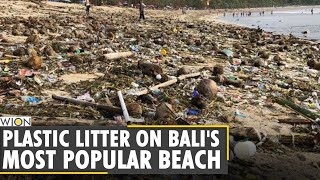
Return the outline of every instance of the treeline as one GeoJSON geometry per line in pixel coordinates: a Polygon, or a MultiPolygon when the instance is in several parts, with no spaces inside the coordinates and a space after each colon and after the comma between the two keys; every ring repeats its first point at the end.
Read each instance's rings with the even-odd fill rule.
{"type": "MultiPolygon", "coordinates": [[[[204,8],[222,9],[229,8],[245,8],[268,7],[279,6],[302,5],[320,5],[320,0],[144,0],[143,2],[147,5],[152,5],[156,7],[160,8],[168,6],[175,8],[185,7],[204,8]]],[[[92,3],[96,5],[118,5],[125,2],[125,0],[91,0],[92,3]]],[[[137,5],[139,2],[139,0],[127,0],[126,2],[130,5],[132,4],[137,5]]],[[[81,0],[71,0],[74,2],[81,2],[81,0]]]]}

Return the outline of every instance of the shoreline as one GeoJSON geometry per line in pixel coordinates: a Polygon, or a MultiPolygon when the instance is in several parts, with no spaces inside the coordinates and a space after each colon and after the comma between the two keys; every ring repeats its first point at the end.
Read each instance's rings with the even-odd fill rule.
{"type": "MultiPolygon", "coordinates": [[[[258,29],[256,24],[256,26],[253,26],[245,25],[235,22],[236,21],[231,21],[223,20],[223,15],[215,15],[214,18],[215,18],[214,22],[223,24],[228,25],[238,26],[239,27],[251,29],[258,29]]],[[[319,44],[320,42],[320,37],[319,39],[299,37],[300,36],[295,36],[293,37],[308,41],[319,44]]],[[[264,32],[271,33],[277,35],[283,35],[287,37],[290,36],[290,32],[284,33],[274,31],[264,30],[264,32]]],[[[247,18],[245,17],[240,17],[243,18],[247,18]]],[[[239,18],[237,17],[236,17],[234,18],[239,18]]]]}
{"type": "Polygon", "coordinates": [[[310,6],[312,5],[308,6],[302,6],[297,5],[293,6],[285,6],[281,7],[283,6],[271,7],[264,7],[250,8],[246,8],[230,9],[215,9],[218,10],[218,11],[223,13],[224,11],[231,12],[238,12],[246,10],[251,10],[253,12],[258,12],[262,10],[268,11],[275,10],[280,10],[282,11],[291,10],[305,8],[320,8],[320,5],[310,6]]]}

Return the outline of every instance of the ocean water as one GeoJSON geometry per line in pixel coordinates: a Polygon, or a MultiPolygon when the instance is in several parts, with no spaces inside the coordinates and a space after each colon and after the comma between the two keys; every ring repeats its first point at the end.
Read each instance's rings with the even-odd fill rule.
{"type": "Polygon", "coordinates": [[[273,32],[281,34],[292,34],[297,37],[314,40],[320,40],[320,7],[314,8],[314,15],[311,14],[311,7],[300,8],[287,10],[283,9],[274,9],[272,15],[270,9],[269,11],[265,11],[264,15],[260,16],[259,12],[253,12],[251,16],[240,16],[240,11],[238,16],[233,17],[232,13],[227,13],[226,16],[220,16],[219,19],[225,22],[239,25],[247,27],[256,28],[260,27],[266,31],[273,32]],[[304,31],[308,31],[308,34],[303,34],[304,31]]]}

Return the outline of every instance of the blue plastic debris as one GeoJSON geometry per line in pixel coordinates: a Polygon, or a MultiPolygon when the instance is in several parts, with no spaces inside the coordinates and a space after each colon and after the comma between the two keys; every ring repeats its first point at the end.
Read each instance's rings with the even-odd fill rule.
{"type": "Polygon", "coordinates": [[[232,51],[228,49],[224,49],[220,52],[222,53],[228,57],[233,57],[234,54],[233,51],[232,51]]]}
{"type": "Polygon", "coordinates": [[[187,115],[199,115],[200,114],[199,110],[189,109],[187,113],[187,115]]]}
{"type": "Polygon", "coordinates": [[[41,99],[35,97],[29,96],[22,96],[21,99],[25,102],[27,102],[31,104],[39,104],[41,101],[41,99]]]}
{"type": "Polygon", "coordinates": [[[198,91],[196,90],[194,90],[192,94],[193,99],[194,97],[198,97],[200,95],[198,91]]]}
{"type": "Polygon", "coordinates": [[[235,113],[235,116],[241,118],[242,119],[246,118],[246,115],[243,114],[237,109],[235,113]]]}

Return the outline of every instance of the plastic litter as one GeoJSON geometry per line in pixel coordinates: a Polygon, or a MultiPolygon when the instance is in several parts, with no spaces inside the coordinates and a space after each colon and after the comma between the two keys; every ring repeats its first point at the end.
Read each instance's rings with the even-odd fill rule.
{"type": "Polygon", "coordinates": [[[246,115],[243,114],[237,109],[235,113],[235,116],[241,118],[246,118],[246,115]]]}
{"type": "Polygon", "coordinates": [[[160,52],[160,53],[162,56],[166,56],[167,55],[167,51],[165,49],[161,49],[160,52]]]}
{"type": "Polygon", "coordinates": [[[24,100],[22,101],[27,102],[34,105],[41,103],[42,100],[38,98],[30,96],[21,96],[21,100],[24,100]]]}
{"type": "Polygon", "coordinates": [[[235,145],[234,150],[234,152],[237,158],[242,159],[242,160],[247,159],[255,155],[256,151],[256,146],[253,142],[249,141],[244,141],[246,142],[239,142],[235,145]]]}
{"type": "Polygon", "coordinates": [[[124,117],[125,117],[126,122],[129,122],[130,121],[130,117],[125,103],[123,98],[122,93],[121,91],[118,91],[118,97],[120,102],[124,117]]]}
{"type": "Polygon", "coordinates": [[[157,76],[156,74],[156,79],[159,80],[163,79],[162,78],[162,77],[159,73],[157,76]]]}
{"type": "Polygon", "coordinates": [[[91,97],[89,92],[88,92],[83,95],[77,97],[78,100],[81,100],[91,102],[95,102],[95,100],[91,97]]]}
{"type": "MultiPolygon", "coordinates": [[[[13,60],[0,60],[0,63],[5,63],[6,64],[12,61],[13,60]]],[[[1,56],[0,55],[0,57],[1,57],[1,56]]]]}
{"type": "Polygon", "coordinates": [[[138,86],[140,85],[134,82],[132,82],[131,85],[136,88],[140,87],[138,86]]]}
{"type": "Polygon", "coordinates": [[[187,115],[199,115],[200,114],[199,110],[190,109],[187,111],[187,115]]]}
{"type": "Polygon", "coordinates": [[[199,92],[196,90],[194,90],[192,94],[192,97],[196,97],[200,96],[199,92]]]}
{"type": "Polygon", "coordinates": [[[24,77],[29,77],[33,75],[33,72],[31,70],[25,69],[21,69],[19,72],[19,76],[24,77]]]}
{"type": "Polygon", "coordinates": [[[234,54],[233,51],[232,51],[228,49],[224,49],[220,52],[222,53],[228,57],[233,57],[234,54]]]}

